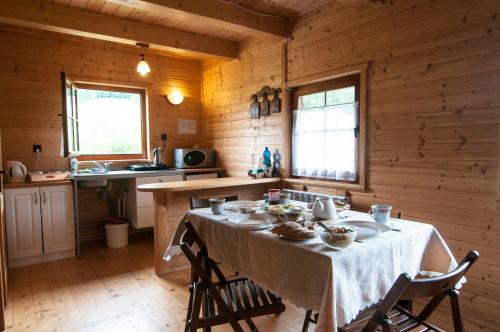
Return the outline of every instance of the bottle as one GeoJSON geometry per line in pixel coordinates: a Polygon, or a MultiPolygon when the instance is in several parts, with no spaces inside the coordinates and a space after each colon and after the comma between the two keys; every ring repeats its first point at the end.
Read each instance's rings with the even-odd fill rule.
{"type": "Polygon", "coordinates": [[[278,177],[280,176],[281,162],[281,155],[277,149],[273,155],[274,163],[273,161],[272,173],[272,177],[278,177]]]}
{"type": "Polygon", "coordinates": [[[269,174],[271,167],[271,153],[268,147],[265,147],[264,154],[263,152],[264,161],[263,159],[263,164],[266,174],[269,174]]]}
{"type": "Polygon", "coordinates": [[[77,156],[72,156],[70,160],[71,172],[74,173],[78,172],[78,161],[76,157],[77,156]]]}

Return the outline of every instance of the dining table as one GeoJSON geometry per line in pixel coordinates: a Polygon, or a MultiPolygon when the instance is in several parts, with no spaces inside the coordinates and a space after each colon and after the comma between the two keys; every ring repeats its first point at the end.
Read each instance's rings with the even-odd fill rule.
{"type": "MultiPolygon", "coordinates": [[[[436,274],[449,272],[458,265],[447,245],[434,226],[419,222],[392,218],[388,223],[390,230],[378,233],[374,236],[357,241],[342,249],[329,247],[323,243],[319,236],[309,240],[297,241],[284,239],[271,232],[269,228],[260,230],[252,230],[232,221],[240,212],[225,209],[222,215],[214,215],[209,207],[188,211],[180,222],[163,258],[168,261],[174,256],[182,254],[180,247],[180,240],[185,229],[184,222],[190,221],[205,243],[212,258],[235,270],[293,304],[306,310],[311,309],[320,314],[314,331],[335,331],[340,327],[350,322],[364,309],[375,304],[384,297],[400,274],[406,273],[413,277],[424,271],[431,271],[436,274]]],[[[375,222],[369,214],[348,210],[337,213],[337,222],[347,223],[358,221],[375,222]]],[[[263,210],[256,213],[268,213],[263,210]]]]}

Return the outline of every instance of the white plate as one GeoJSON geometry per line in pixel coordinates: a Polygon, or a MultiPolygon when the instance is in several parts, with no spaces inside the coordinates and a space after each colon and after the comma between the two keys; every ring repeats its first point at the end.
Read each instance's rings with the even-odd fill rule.
{"type": "Polygon", "coordinates": [[[357,232],[356,240],[361,240],[376,236],[380,234],[385,232],[390,231],[390,227],[386,225],[368,221],[354,220],[350,220],[348,221],[344,221],[334,225],[344,225],[354,227],[356,228],[357,232]]]}
{"type": "Polygon", "coordinates": [[[250,230],[260,230],[268,228],[276,225],[272,224],[277,220],[277,218],[268,214],[264,213],[265,214],[244,214],[232,216],[229,217],[228,220],[242,228],[250,230]]]}
{"type": "Polygon", "coordinates": [[[232,201],[224,203],[224,209],[236,212],[239,212],[239,208],[242,206],[252,206],[259,207],[260,205],[259,203],[254,201],[248,200],[235,200],[237,201],[232,201]]]}

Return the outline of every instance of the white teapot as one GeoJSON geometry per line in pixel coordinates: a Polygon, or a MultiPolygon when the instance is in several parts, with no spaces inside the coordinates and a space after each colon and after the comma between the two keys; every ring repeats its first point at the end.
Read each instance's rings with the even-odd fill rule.
{"type": "Polygon", "coordinates": [[[312,209],[313,216],[318,219],[323,219],[336,220],[336,208],[332,198],[330,197],[322,197],[320,198],[316,198],[315,202],[312,209]]]}

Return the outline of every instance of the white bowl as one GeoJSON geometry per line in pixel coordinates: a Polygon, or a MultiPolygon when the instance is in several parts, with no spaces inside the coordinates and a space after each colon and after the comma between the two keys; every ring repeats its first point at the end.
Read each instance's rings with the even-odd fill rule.
{"type": "Polygon", "coordinates": [[[325,230],[321,230],[320,233],[320,238],[327,246],[331,247],[335,247],[344,248],[348,246],[353,243],[356,238],[357,233],[356,231],[345,233],[332,233],[325,230]]]}

